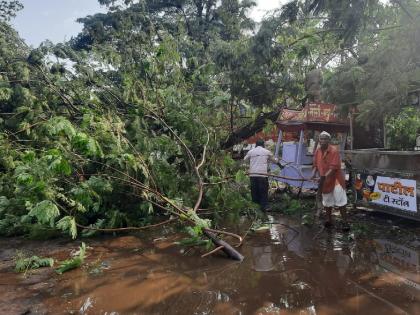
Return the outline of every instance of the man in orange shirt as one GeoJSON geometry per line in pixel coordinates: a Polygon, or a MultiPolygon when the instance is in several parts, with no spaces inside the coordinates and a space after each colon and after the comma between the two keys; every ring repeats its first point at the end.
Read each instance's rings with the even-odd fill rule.
{"type": "Polygon", "coordinates": [[[332,227],[332,220],[331,215],[333,207],[338,207],[340,211],[343,221],[343,230],[350,230],[347,221],[346,211],[345,207],[347,203],[347,198],[345,190],[345,179],[343,171],[341,169],[341,159],[338,150],[330,144],[331,135],[323,130],[319,137],[319,142],[320,146],[317,149],[314,155],[313,170],[313,178],[316,174],[318,172],[320,176],[320,187],[322,194],[322,202],[326,212],[326,218],[325,227],[332,227]]]}

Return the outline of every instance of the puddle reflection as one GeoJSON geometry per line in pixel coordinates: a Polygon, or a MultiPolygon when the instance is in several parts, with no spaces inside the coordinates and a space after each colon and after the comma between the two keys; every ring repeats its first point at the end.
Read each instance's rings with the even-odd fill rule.
{"type": "Polygon", "coordinates": [[[253,268],[255,271],[259,271],[263,272],[273,270],[274,268],[274,264],[272,256],[272,247],[269,245],[264,245],[262,246],[252,246],[252,250],[253,268]]]}

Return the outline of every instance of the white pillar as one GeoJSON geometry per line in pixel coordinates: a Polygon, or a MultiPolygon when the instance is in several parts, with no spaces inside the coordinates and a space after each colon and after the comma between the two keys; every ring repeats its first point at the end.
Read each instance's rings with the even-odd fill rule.
{"type": "Polygon", "coordinates": [[[297,151],[295,159],[295,163],[300,164],[299,160],[301,156],[303,147],[304,134],[304,130],[302,129],[300,132],[300,137],[297,151]]]}

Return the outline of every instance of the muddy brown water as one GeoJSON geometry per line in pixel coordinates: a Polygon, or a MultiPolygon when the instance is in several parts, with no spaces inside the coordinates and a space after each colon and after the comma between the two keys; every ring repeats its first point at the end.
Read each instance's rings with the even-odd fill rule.
{"type": "Polygon", "coordinates": [[[241,264],[224,258],[222,254],[201,259],[199,251],[185,251],[173,242],[180,237],[164,229],[150,234],[100,238],[85,240],[90,249],[84,267],[61,275],[56,275],[51,268],[42,268],[24,276],[13,272],[13,257],[17,249],[31,253],[62,259],[67,259],[70,251],[76,249],[78,244],[61,240],[38,242],[14,238],[0,240],[0,314],[212,314],[420,314],[420,249],[416,240],[402,244],[392,239],[380,237],[351,242],[348,236],[336,231],[319,233],[319,227],[304,227],[289,219],[270,216],[273,223],[267,231],[248,235],[240,251],[246,258],[241,264]]]}

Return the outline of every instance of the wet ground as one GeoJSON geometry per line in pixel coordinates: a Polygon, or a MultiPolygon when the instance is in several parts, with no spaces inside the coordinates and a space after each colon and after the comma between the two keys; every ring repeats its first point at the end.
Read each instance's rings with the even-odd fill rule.
{"type": "MultiPolygon", "coordinates": [[[[84,267],[61,275],[56,275],[51,268],[42,268],[24,276],[13,272],[13,257],[17,249],[31,253],[62,259],[68,258],[70,251],[80,245],[62,240],[39,242],[16,239],[0,239],[0,314],[234,314],[411,314],[420,314],[420,245],[418,224],[396,223],[383,218],[362,218],[370,222],[382,221],[379,225],[369,225],[368,237],[356,237],[355,233],[344,234],[336,230],[320,232],[320,226],[306,227],[294,221],[280,216],[268,216],[272,223],[268,231],[248,235],[240,251],[246,258],[241,264],[224,258],[220,253],[203,259],[197,251],[185,251],[173,243],[178,237],[165,228],[150,234],[87,239],[88,255],[84,267]]],[[[362,227],[356,225],[355,232],[362,227]]]]}

